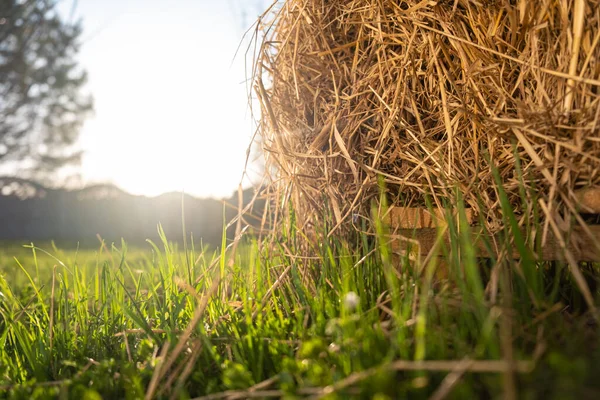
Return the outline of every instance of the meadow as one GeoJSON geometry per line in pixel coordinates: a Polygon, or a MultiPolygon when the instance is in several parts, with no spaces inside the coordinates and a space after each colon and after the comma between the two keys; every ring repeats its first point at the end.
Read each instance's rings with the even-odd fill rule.
{"type": "MultiPolygon", "coordinates": [[[[235,57],[247,67],[244,81],[255,131],[244,161],[250,169],[254,144],[262,155],[260,193],[239,191],[239,209],[266,200],[259,236],[245,235],[231,243],[217,201],[191,207],[199,213],[196,222],[182,204],[182,237],[165,219],[180,212],[165,202],[154,203],[121,193],[112,204],[90,195],[84,207],[80,196],[54,191],[28,201],[6,199],[0,223],[12,236],[29,238],[27,242],[0,242],[0,399],[376,399],[600,399],[600,263],[600,203],[600,88],[600,9],[595,1],[486,1],[366,1],[284,0],[274,2],[244,35],[235,57]],[[393,206],[447,214],[430,229],[432,246],[424,255],[410,236],[418,226],[399,228],[385,218],[388,201],[393,206]],[[95,248],[88,245],[98,232],[112,239],[154,230],[156,220],[158,235],[143,245],[99,239],[95,248]],[[29,242],[33,237],[48,238],[60,223],[84,243],[29,242]],[[196,227],[212,228],[218,246],[208,247],[193,239],[201,236],[196,227]]],[[[98,142],[109,150],[98,165],[120,179],[131,174],[132,187],[171,177],[168,188],[224,182],[225,171],[234,171],[234,140],[214,141],[237,129],[234,97],[227,94],[228,78],[183,62],[180,56],[193,54],[202,66],[218,66],[226,37],[207,29],[181,48],[183,20],[160,11],[154,24],[141,14],[140,24],[117,22],[133,28],[143,47],[118,32],[119,47],[138,58],[147,48],[150,55],[144,66],[161,65],[161,73],[142,78],[143,85],[116,85],[117,108],[98,142]],[[153,37],[140,33],[141,21],[157,34],[178,33],[156,52],[153,37]],[[184,88],[186,96],[160,94],[160,88],[184,88]],[[144,94],[142,103],[119,86],[144,94]],[[166,122],[148,118],[154,109],[166,122]]],[[[16,17],[0,18],[2,54],[15,55],[2,73],[13,80],[5,87],[13,104],[0,109],[11,129],[0,129],[0,160],[23,160],[24,173],[50,177],[61,162],[75,158],[76,131],[92,104],[75,94],[86,78],[64,54],[76,53],[79,26],[56,35],[39,22],[55,2],[8,2],[16,17]],[[48,57],[46,46],[58,49],[58,62],[48,57]],[[52,146],[64,145],[66,153],[55,152],[52,146]]],[[[98,58],[111,63],[111,68],[98,67],[112,83],[132,73],[111,76],[112,66],[125,65],[140,80],[140,74],[118,52],[98,58]]],[[[204,25],[189,8],[184,16],[195,28],[228,25],[216,16],[204,25]]],[[[111,26],[105,23],[84,42],[111,26]]],[[[178,204],[180,195],[166,195],[178,204]]]]}
{"type": "MultiPolygon", "coordinates": [[[[162,242],[129,249],[126,243],[99,243],[96,248],[62,250],[51,244],[2,243],[0,261],[0,398],[15,399],[151,399],[325,398],[419,399],[514,398],[584,399],[600,398],[600,355],[597,321],[564,262],[536,262],[527,257],[512,262],[476,258],[472,243],[459,227],[449,222],[450,245],[422,266],[407,256],[394,256],[381,223],[376,238],[360,235],[344,241],[332,236],[319,242],[311,256],[295,247],[302,243],[292,218],[282,230],[279,240],[261,244],[251,237],[241,242],[234,255],[230,246],[213,251],[188,241],[183,247],[171,242],[161,233],[162,242]]],[[[578,264],[597,302],[597,264],[578,264]]]]}

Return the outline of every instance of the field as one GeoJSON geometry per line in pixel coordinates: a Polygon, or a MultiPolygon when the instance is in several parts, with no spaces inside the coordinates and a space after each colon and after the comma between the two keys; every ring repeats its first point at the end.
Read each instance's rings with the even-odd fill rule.
{"type": "Polygon", "coordinates": [[[368,399],[577,399],[600,399],[600,1],[476,1],[274,0],[249,28],[247,2],[230,0],[222,12],[213,5],[203,11],[183,3],[161,11],[147,1],[141,10],[93,6],[92,31],[84,30],[75,1],[67,2],[70,23],[62,25],[58,1],[3,1],[0,5],[0,78],[0,154],[2,172],[23,175],[17,178],[0,177],[0,238],[27,238],[24,242],[0,242],[0,399],[368,399]],[[174,192],[151,198],[127,194],[115,186],[99,184],[81,190],[51,189],[23,178],[39,178],[43,184],[70,186],[107,179],[137,193],[199,188],[215,193],[239,183],[238,193],[226,201],[189,199],[174,192]],[[101,82],[99,101],[98,118],[79,142],[77,134],[93,104],[87,95],[101,82]],[[227,18],[239,15],[245,33],[229,55],[226,42],[242,33],[227,18]],[[236,110],[238,91],[249,104],[244,119],[236,110]],[[77,62],[79,47],[103,34],[77,62]],[[80,241],[31,243],[33,237],[80,241]],[[252,137],[244,157],[239,144],[252,137]],[[246,75],[233,75],[243,64],[246,75]],[[257,187],[242,190],[251,180],[257,187]]]}
{"type": "MultiPolygon", "coordinates": [[[[383,234],[375,239],[360,235],[355,242],[342,242],[334,237],[321,242],[312,259],[298,256],[296,230],[291,223],[281,240],[265,247],[250,239],[241,244],[233,259],[229,250],[212,251],[174,245],[163,236],[163,242],[129,250],[125,243],[100,243],[96,249],[58,249],[49,244],[3,244],[0,253],[0,398],[23,399],[63,398],[68,399],[160,398],[164,399],[319,398],[430,399],[457,398],[527,398],[582,399],[600,398],[600,357],[597,322],[576,286],[567,265],[559,262],[538,263],[525,259],[509,264],[475,258],[471,242],[450,223],[451,249],[440,249],[441,257],[421,266],[406,258],[395,259],[383,234]]],[[[579,264],[582,273],[597,301],[597,265],[579,264]]]]}

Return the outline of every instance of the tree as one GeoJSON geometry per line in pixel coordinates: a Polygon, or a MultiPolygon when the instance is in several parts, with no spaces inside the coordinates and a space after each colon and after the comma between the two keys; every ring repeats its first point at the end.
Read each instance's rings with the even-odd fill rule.
{"type": "Polygon", "coordinates": [[[56,0],[0,0],[0,165],[10,164],[13,169],[35,172],[37,176],[50,177],[61,167],[78,163],[82,154],[74,149],[82,122],[92,109],[91,97],[82,95],[81,90],[86,81],[86,73],[80,69],[74,59],[79,49],[79,37],[82,30],[79,22],[73,24],[63,21],[56,9],[56,0]]]}

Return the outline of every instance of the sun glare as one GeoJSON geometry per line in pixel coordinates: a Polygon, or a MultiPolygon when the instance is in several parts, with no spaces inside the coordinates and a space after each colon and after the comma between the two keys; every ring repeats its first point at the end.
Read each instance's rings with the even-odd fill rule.
{"type": "MultiPolygon", "coordinates": [[[[226,7],[220,4],[184,2],[186,6],[159,9],[143,6],[143,2],[133,2],[125,9],[117,7],[118,2],[109,1],[115,5],[117,15],[98,33],[82,46],[81,62],[90,74],[89,88],[94,95],[96,115],[85,124],[81,139],[85,153],[82,166],[84,179],[89,182],[110,181],[135,194],[154,195],[171,191],[181,191],[200,196],[229,196],[240,181],[252,129],[246,105],[247,100],[243,59],[231,63],[240,38],[226,7]]],[[[94,25],[95,6],[81,2],[84,21],[94,25]]]]}

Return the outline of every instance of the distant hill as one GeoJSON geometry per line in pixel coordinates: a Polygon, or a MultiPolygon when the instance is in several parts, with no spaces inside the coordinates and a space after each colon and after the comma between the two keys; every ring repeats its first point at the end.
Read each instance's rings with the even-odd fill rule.
{"type": "MultiPolygon", "coordinates": [[[[108,242],[117,241],[123,238],[130,243],[141,243],[147,239],[158,240],[157,225],[161,224],[169,240],[181,242],[183,237],[182,218],[182,200],[184,205],[185,227],[188,234],[192,233],[195,239],[202,238],[203,242],[217,246],[221,243],[223,224],[223,210],[226,205],[225,220],[230,221],[237,213],[237,192],[228,200],[200,199],[179,193],[169,193],[156,197],[136,196],[125,192],[113,185],[107,184],[93,185],[80,190],[52,189],[31,181],[12,177],[0,177],[0,240],[15,240],[38,241],[54,240],[64,242],[98,243],[97,234],[108,242]]],[[[260,216],[264,207],[264,201],[256,201],[251,213],[260,216]]],[[[244,202],[247,205],[254,195],[254,189],[246,189],[243,194],[244,202]]],[[[232,239],[233,229],[228,229],[228,237],[232,239]]],[[[253,220],[249,214],[246,219],[253,220]]]]}

